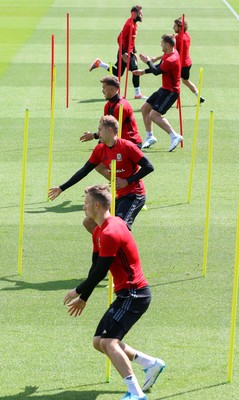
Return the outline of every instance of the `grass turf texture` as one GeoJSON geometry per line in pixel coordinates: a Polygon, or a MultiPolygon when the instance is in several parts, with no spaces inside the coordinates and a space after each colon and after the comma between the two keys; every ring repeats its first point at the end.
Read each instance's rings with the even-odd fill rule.
{"type": "MultiPolygon", "coordinates": [[[[46,202],[50,111],[50,63],[51,35],[55,33],[56,89],[56,101],[52,184],[61,184],[86,161],[95,143],[79,144],[79,135],[86,130],[95,130],[104,105],[99,80],[105,74],[102,69],[88,73],[88,65],[97,55],[108,61],[115,61],[117,35],[129,13],[132,2],[91,1],[87,3],[43,0],[40,6],[35,2],[11,1],[11,8],[5,1],[1,21],[1,32],[7,63],[13,58],[7,69],[2,65],[1,90],[1,179],[2,183],[1,220],[1,359],[0,400],[37,398],[44,400],[109,400],[121,398],[126,388],[112,367],[110,384],[105,384],[105,358],[92,349],[91,340],[96,323],[107,306],[106,282],[102,282],[94,292],[83,315],[78,319],[69,318],[62,304],[64,295],[86,276],[91,254],[90,238],[81,225],[83,218],[83,188],[88,185],[103,182],[103,178],[93,171],[83,182],[68,190],[52,203],[46,202]],[[26,106],[30,109],[25,204],[23,271],[21,278],[17,274],[17,263],[24,115],[26,106]],[[70,11],[71,43],[70,108],[65,109],[65,15],[70,11]],[[18,23],[19,30],[10,30],[18,23]],[[10,32],[6,35],[6,25],[10,32]]],[[[140,24],[137,42],[138,51],[153,54],[160,54],[160,35],[171,30],[173,18],[185,13],[192,39],[192,81],[198,82],[199,68],[204,67],[202,94],[207,101],[200,109],[199,126],[191,205],[187,204],[188,187],[195,116],[195,97],[182,87],[182,95],[185,145],[171,154],[167,152],[169,141],[163,132],[155,128],[158,144],[146,152],[155,167],[155,172],[145,179],[148,198],[148,211],[140,213],[132,229],[139,248],[145,273],[152,289],[153,301],[149,311],[126,337],[128,343],[149,353],[164,358],[168,367],[147,398],[151,400],[168,399],[191,400],[238,399],[239,338],[236,334],[234,358],[234,377],[231,384],[227,384],[227,373],[238,195],[238,67],[239,61],[237,40],[239,23],[221,1],[191,0],[175,2],[171,0],[161,1],[141,1],[144,8],[144,23],[140,24]],[[204,238],[209,120],[210,109],[215,112],[210,221],[207,273],[205,280],[201,277],[204,238]]],[[[128,97],[133,107],[143,137],[144,131],[140,108],[141,102],[132,100],[134,95],[129,76],[128,97]]],[[[159,84],[159,78],[145,75],[141,80],[142,91],[149,95],[159,84]]],[[[174,107],[167,115],[171,123],[178,129],[178,112],[174,107]]],[[[135,371],[141,383],[144,377],[136,365],[135,371]]]]}

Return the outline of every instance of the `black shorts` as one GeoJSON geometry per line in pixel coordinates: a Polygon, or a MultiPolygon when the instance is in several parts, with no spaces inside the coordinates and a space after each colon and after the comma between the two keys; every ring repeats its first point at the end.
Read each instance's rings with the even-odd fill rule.
{"type": "Polygon", "coordinates": [[[122,340],[123,338],[135,323],[138,321],[148,308],[151,301],[151,295],[150,290],[148,286],[144,287],[135,291],[134,295],[130,295],[129,290],[123,290],[117,293],[117,297],[103,316],[100,321],[97,328],[94,336],[99,336],[102,338],[114,338],[122,340]]]}
{"type": "Polygon", "coordinates": [[[192,65],[186,67],[182,67],[181,72],[181,78],[185,80],[188,80],[190,76],[190,70],[192,65]]]}
{"type": "Polygon", "coordinates": [[[130,194],[117,199],[116,198],[115,209],[115,215],[119,217],[125,221],[129,230],[131,230],[132,225],[137,215],[140,211],[144,205],[146,200],[146,196],[144,195],[138,195],[130,194]]]}
{"type": "Polygon", "coordinates": [[[179,96],[179,94],[170,91],[162,88],[159,88],[159,90],[153,93],[146,101],[153,109],[162,115],[166,114],[166,113],[171,107],[175,102],[179,96]]]}

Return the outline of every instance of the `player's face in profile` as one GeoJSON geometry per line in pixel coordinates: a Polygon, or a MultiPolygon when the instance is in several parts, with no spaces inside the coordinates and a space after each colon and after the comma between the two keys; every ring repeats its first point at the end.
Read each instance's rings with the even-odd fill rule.
{"type": "Polygon", "coordinates": [[[175,33],[179,33],[179,27],[175,22],[173,28],[175,32],[175,33]]]}
{"type": "Polygon", "coordinates": [[[112,86],[105,84],[107,83],[102,83],[102,92],[106,100],[108,100],[112,98],[115,94],[115,88],[112,86]]]}
{"type": "Polygon", "coordinates": [[[162,39],[161,43],[162,51],[165,52],[166,52],[166,44],[162,39]]]}
{"type": "Polygon", "coordinates": [[[141,8],[139,11],[135,12],[135,21],[138,22],[142,22],[143,17],[143,13],[141,8]]]}
{"type": "Polygon", "coordinates": [[[95,213],[95,202],[92,196],[88,193],[85,196],[85,202],[84,207],[85,215],[90,218],[94,219],[95,213]]]}
{"type": "Polygon", "coordinates": [[[103,124],[100,121],[98,128],[99,140],[100,138],[101,143],[107,144],[106,143],[108,142],[110,135],[109,129],[103,124]]]}

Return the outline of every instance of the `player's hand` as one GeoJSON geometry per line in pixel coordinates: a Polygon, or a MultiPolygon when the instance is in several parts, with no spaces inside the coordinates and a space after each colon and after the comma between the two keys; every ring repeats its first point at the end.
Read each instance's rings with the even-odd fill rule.
{"type": "Polygon", "coordinates": [[[116,180],[116,190],[126,187],[128,185],[128,181],[125,179],[124,179],[117,177],[116,180]]]}
{"type": "Polygon", "coordinates": [[[71,300],[75,299],[75,298],[80,295],[77,293],[75,288],[71,290],[67,293],[67,294],[64,299],[64,305],[69,304],[71,300]]]}
{"type": "Polygon", "coordinates": [[[144,63],[148,63],[146,62],[150,61],[150,57],[146,54],[144,54],[140,53],[139,56],[142,62],[143,61],[144,63]]]}
{"type": "Polygon", "coordinates": [[[89,141],[94,139],[94,133],[90,132],[86,131],[88,132],[86,132],[80,137],[80,141],[83,142],[89,141]]]}
{"type": "Polygon", "coordinates": [[[124,53],[123,55],[122,53],[122,58],[125,63],[127,64],[128,57],[128,53],[124,53]]]}
{"type": "Polygon", "coordinates": [[[138,61],[138,58],[137,53],[133,53],[135,60],[138,61]]]}
{"type": "Polygon", "coordinates": [[[140,76],[145,74],[145,71],[143,70],[137,69],[139,70],[136,70],[132,71],[132,74],[135,75],[140,76]]]}
{"type": "Polygon", "coordinates": [[[49,189],[48,194],[48,198],[52,201],[61,194],[62,191],[58,185],[57,187],[53,187],[49,189]]]}
{"type": "Polygon", "coordinates": [[[74,315],[75,317],[79,316],[82,312],[86,305],[86,302],[79,297],[75,299],[70,303],[66,305],[69,307],[68,312],[70,315],[70,316],[74,315]]]}

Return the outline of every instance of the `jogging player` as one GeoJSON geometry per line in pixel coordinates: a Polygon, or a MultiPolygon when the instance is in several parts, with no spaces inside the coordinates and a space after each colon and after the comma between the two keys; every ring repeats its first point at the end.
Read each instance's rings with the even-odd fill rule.
{"type": "MultiPolygon", "coordinates": [[[[114,76],[106,76],[101,79],[102,88],[102,92],[107,102],[104,107],[104,115],[113,115],[119,122],[119,112],[120,106],[122,103],[123,109],[122,123],[121,138],[124,139],[129,140],[134,143],[140,148],[142,147],[142,140],[140,136],[139,131],[132,107],[128,101],[119,95],[119,89],[120,85],[118,79],[114,76]]],[[[99,134],[86,131],[81,137],[80,140],[83,142],[94,139],[99,139],[99,134]]]]}
{"type": "Polygon", "coordinates": [[[175,37],[169,33],[162,36],[161,45],[163,53],[160,63],[156,65],[152,62],[152,58],[145,54],[140,54],[140,59],[148,65],[148,69],[134,71],[131,73],[139,75],[153,73],[154,75],[158,75],[162,74],[162,86],[148,98],[141,108],[146,131],[146,138],[142,148],[148,148],[158,141],[153,134],[153,130],[152,128],[153,122],[166,132],[170,136],[171,142],[169,149],[169,152],[173,151],[184,138],[173,130],[167,119],[163,116],[168,111],[175,102],[179,96],[180,90],[180,60],[178,52],[174,47],[176,43],[175,37]]]}
{"type": "MultiPolygon", "coordinates": [[[[137,22],[142,22],[143,14],[142,10],[142,6],[136,5],[131,8],[131,14],[133,13],[134,17],[132,21],[132,17],[127,19],[123,27],[122,31],[117,38],[118,44],[120,44],[120,35],[122,35],[122,58],[120,61],[119,57],[120,55],[118,50],[117,56],[117,60],[115,64],[112,69],[113,75],[118,77],[119,73],[120,63],[121,65],[121,76],[123,75],[127,65],[128,50],[129,48],[130,60],[129,71],[138,70],[137,56],[137,52],[135,47],[135,43],[137,32],[137,22]],[[130,42],[130,33],[132,29],[132,36],[130,42]]],[[[134,87],[135,95],[135,99],[145,99],[140,90],[140,80],[139,76],[132,76],[132,82],[134,87]]],[[[109,65],[97,57],[94,62],[90,65],[89,72],[96,68],[101,67],[109,71],[109,65]]]]}
{"type": "Polygon", "coordinates": [[[87,301],[97,284],[103,280],[110,270],[113,277],[114,287],[116,298],[102,317],[97,327],[93,340],[93,345],[96,350],[107,355],[122,378],[127,388],[127,392],[120,400],[135,399],[147,400],[144,391],[148,390],[155,382],[160,373],[164,370],[165,364],[163,360],[153,357],[134,349],[121,341],[131,328],[147,310],[151,301],[151,295],[149,287],[143,273],[137,247],[133,237],[127,228],[125,222],[118,217],[110,216],[110,210],[111,197],[108,185],[91,187],[85,189],[85,203],[84,208],[86,216],[93,219],[96,225],[92,238],[93,246],[92,265],[86,279],[64,297],[64,304],[68,306],[68,311],[71,316],[79,316],[85,308],[87,301]],[[132,368],[131,361],[139,364],[145,372],[145,381],[141,389],[132,368]]]}
{"type": "MultiPolygon", "coordinates": [[[[190,76],[190,70],[192,66],[192,61],[190,55],[190,45],[191,39],[189,33],[187,32],[188,28],[188,24],[187,21],[184,21],[184,32],[182,32],[182,17],[181,17],[174,20],[173,30],[178,34],[175,36],[176,42],[176,48],[180,55],[182,49],[182,63],[181,76],[183,84],[188,87],[195,96],[198,97],[198,92],[197,88],[194,83],[189,80],[190,76]],[[182,40],[183,42],[183,48],[182,45],[182,40]]],[[[204,103],[206,98],[200,97],[200,103],[204,103]]]]}
{"type": "MultiPolygon", "coordinates": [[[[107,115],[102,117],[99,123],[99,137],[100,141],[93,151],[89,159],[83,167],[78,171],[65,183],[59,186],[50,188],[48,195],[50,200],[54,200],[63,191],[67,189],[81,180],[98,165],[102,162],[108,170],[108,180],[110,180],[111,164],[111,160],[116,160],[116,215],[122,218],[126,223],[130,230],[135,218],[145,203],[146,198],[145,189],[142,178],[154,170],[153,166],[140,149],[136,145],[129,141],[117,137],[118,129],[118,122],[112,115],[107,115]]],[[[87,230],[92,233],[95,226],[95,222],[86,217],[83,223],[87,230]]]]}

